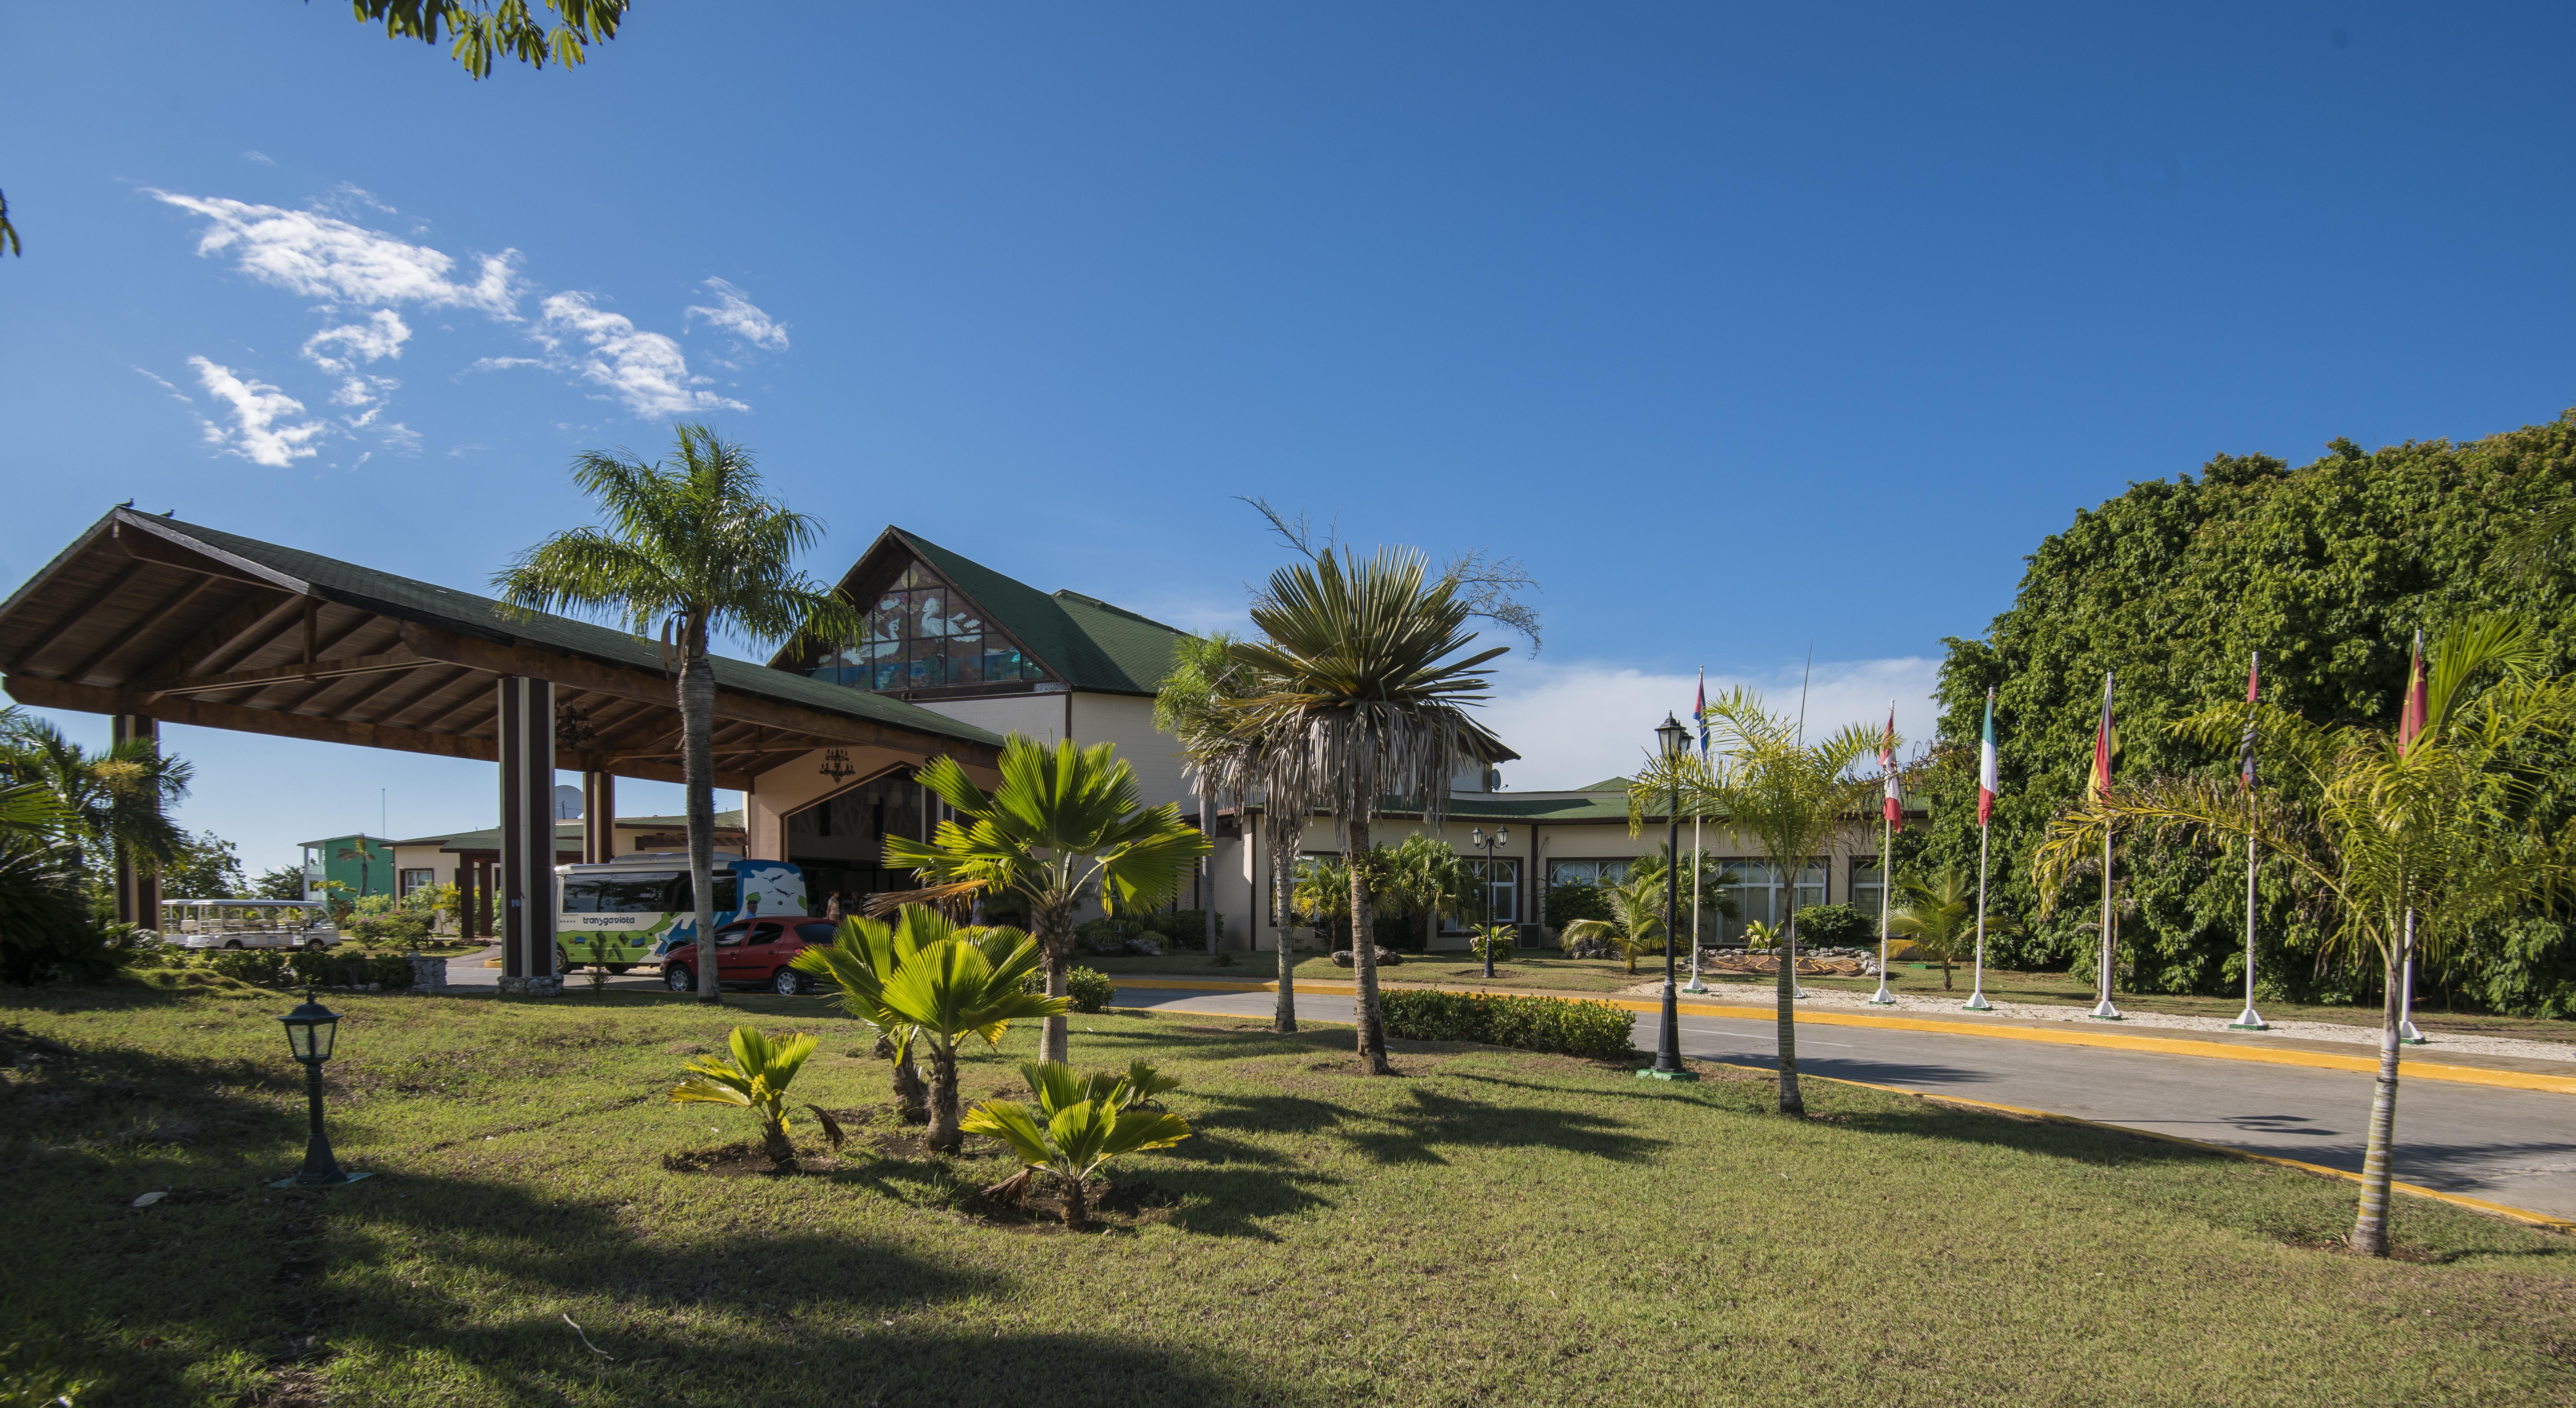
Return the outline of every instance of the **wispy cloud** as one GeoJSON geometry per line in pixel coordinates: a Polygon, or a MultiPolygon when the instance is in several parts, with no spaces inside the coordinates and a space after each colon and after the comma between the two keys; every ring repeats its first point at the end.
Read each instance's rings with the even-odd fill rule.
{"type": "Polygon", "coordinates": [[[430,307],[467,307],[497,319],[514,320],[519,296],[515,250],[481,258],[473,282],[459,282],[447,276],[458,262],[446,253],[321,213],[152,190],[152,197],[205,218],[210,223],[197,248],[202,257],[231,252],[241,273],[297,295],[334,304],[364,306],[416,303],[430,307]]]}
{"type": "Polygon", "coordinates": [[[182,392],[171,382],[148,370],[139,366],[132,366],[132,370],[161,387],[177,400],[193,405],[193,399],[182,392]]]}
{"type": "MultiPolygon", "coordinates": [[[[1687,721],[1697,683],[1694,674],[1657,674],[1604,662],[1549,661],[1508,664],[1496,674],[1495,700],[1483,709],[1484,720],[1524,761],[1505,766],[1508,785],[1519,790],[1563,789],[1633,772],[1653,742],[1652,730],[1668,712],[1687,721]]],[[[1849,723],[1881,724],[1893,699],[1900,736],[1916,744],[1929,739],[1938,713],[1932,698],[1940,662],[1924,657],[1818,663],[1805,695],[1807,734],[1811,740],[1849,723]]],[[[1775,672],[1709,675],[1710,695],[1743,683],[1759,691],[1771,712],[1796,715],[1801,705],[1802,667],[1793,663],[1775,672]]]]}
{"type": "Polygon", "coordinates": [[[582,377],[602,387],[639,416],[659,418],[712,409],[749,410],[748,405],[691,387],[708,379],[691,375],[679,345],[668,336],[638,330],[629,318],[591,306],[592,295],[574,292],[550,295],[541,305],[542,325],[537,337],[551,351],[560,351],[563,339],[578,339],[589,351],[568,355],[582,377]]]}
{"type": "Polygon", "coordinates": [[[207,393],[230,410],[234,424],[226,426],[201,418],[206,442],[258,464],[281,468],[317,452],[311,443],[329,431],[326,421],[293,419],[305,415],[305,405],[274,386],[240,377],[231,370],[198,355],[189,359],[207,393]]]}
{"type": "Polygon", "coordinates": [[[342,374],[357,365],[400,356],[402,344],[412,336],[410,328],[391,309],[378,309],[364,322],[326,328],[310,336],[301,348],[302,354],[327,373],[342,374]]]}
{"type": "Polygon", "coordinates": [[[257,150],[245,150],[240,155],[245,159],[262,165],[275,166],[275,161],[264,153],[257,150]]]}
{"type": "Polygon", "coordinates": [[[383,427],[380,432],[381,442],[388,451],[408,456],[418,456],[424,436],[399,422],[395,422],[383,427]]]}
{"type": "Polygon", "coordinates": [[[723,279],[710,277],[703,285],[717,296],[716,307],[691,306],[684,310],[684,323],[703,317],[712,325],[731,333],[750,345],[780,350],[788,349],[789,340],[786,328],[753,303],[735,286],[723,279]]]}

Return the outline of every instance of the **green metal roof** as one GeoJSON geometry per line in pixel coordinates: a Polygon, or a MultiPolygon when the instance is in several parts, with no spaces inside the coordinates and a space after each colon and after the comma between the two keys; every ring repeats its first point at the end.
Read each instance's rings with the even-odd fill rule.
{"type": "MultiPolygon", "coordinates": [[[[381,608],[384,614],[417,619],[428,618],[487,639],[515,640],[660,673],[664,669],[658,645],[618,630],[548,613],[517,614],[493,599],[174,519],[161,519],[172,528],[251,563],[323,588],[352,604],[381,608]]],[[[996,734],[900,700],[853,690],[748,662],[710,655],[717,685],[727,690],[924,733],[993,746],[1004,741],[996,734]]]]}
{"type": "Polygon", "coordinates": [[[1068,685],[1078,689],[1137,694],[1152,694],[1173,663],[1175,649],[1188,633],[1079,593],[1060,591],[1050,595],[900,528],[889,528],[889,532],[982,609],[985,620],[1002,629],[1068,685]]]}
{"type": "MultiPolygon", "coordinates": [[[[439,845],[459,849],[489,849],[497,846],[500,830],[496,826],[467,831],[434,833],[408,839],[388,841],[378,839],[376,844],[384,846],[412,846],[439,845]]],[[[614,825],[624,829],[686,829],[687,817],[681,816],[620,817],[614,825]]],[[[743,828],[743,812],[739,809],[715,812],[713,825],[719,830],[743,828]]],[[[556,822],[557,837],[579,840],[583,824],[578,820],[556,822]]]]}

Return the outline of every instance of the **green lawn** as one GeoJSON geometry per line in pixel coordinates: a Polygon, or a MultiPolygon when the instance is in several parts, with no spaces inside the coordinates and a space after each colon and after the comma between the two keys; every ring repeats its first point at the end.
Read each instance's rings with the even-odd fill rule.
{"type": "MultiPolygon", "coordinates": [[[[988,1151],[950,1162],[910,1152],[883,1099],[885,1068],[819,999],[737,998],[722,1012],[649,992],[529,1000],[348,995],[330,1106],[342,1159],[380,1176],[324,1195],[264,1189],[300,1155],[303,1099],[274,1017],[288,999],[215,981],[173,994],[140,987],[0,995],[9,1076],[0,1121],[6,1207],[0,1338],[50,1344],[103,1380],[85,1404],[1210,1404],[2567,1403],[2576,1390],[2576,1241],[2401,1198],[2398,1259],[2374,1263],[2331,1248],[2351,1216],[2350,1186],[2123,1135],[1973,1113],[1816,1081],[1810,1122],[1772,1116],[1769,1079],[1720,1069],[1696,1087],[1643,1083],[1624,1069],[1491,1049],[1398,1044],[1399,1079],[1354,1075],[1342,1028],[1283,1038],[1234,1019],[1116,1014],[1074,1019],[1079,1062],[1151,1058],[1186,1082],[1170,1101],[1199,1137],[1118,1170],[1109,1231],[1078,1237],[983,1205],[974,1190],[1005,1171],[988,1151]],[[712,1048],[734,1020],[825,1035],[795,1093],[846,1113],[863,1148],[795,1177],[720,1171],[750,1133],[746,1116],[661,1099],[683,1055],[712,1048]]],[[[969,1094],[1011,1089],[1031,1031],[966,1064],[969,1094]]]]}
{"type": "MultiPolygon", "coordinates": [[[[1381,971],[1382,982],[1467,987],[1606,993],[1661,977],[1660,955],[1629,973],[1623,959],[1577,960],[1528,954],[1500,963],[1490,985],[1476,960],[1464,953],[1407,954],[1404,963],[1381,971]]],[[[1235,981],[1265,981],[1276,977],[1275,954],[1232,954],[1232,965],[1213,965],[1206,954],[1184,953],[1157,957],[1086,957],[1079,961],[1109,974],[1167,974],[1235,981]]],[[[2576,1022],[2445,1011],[2437,1001],[2416,1013],[2417,1025],[2428,1032],[2456,1032],[2576,1043],[2576,1022]]],[[[1988,970],[1985,989],[1992,1000],[2091,1007],[2096,1000],[2090,974],[1988,970]]],[[[2233,1018],[2242,1010],[2242,997],[2120,993],[2114,995],[2122,1010],[2233,1018]]],[[[2296,1020],[2376,1027],[2379,1008],[2266,1001],[2258,1005],[2268,1021],[2296,1020]]],[[[1943,997],[1943,976],[1937,964],[1898,963],[1891,972],[1891,987],[1908,996],[1943,997]]],[[[1764,1000],[1772,987],[1771,978],[1711,973],[1703,981],[1741,1000],[1764,1000]]],[[[1334,966],[1327,955],[1302,957],[1295,972],[1297,979],[1350,982],[1351,970],[1334,966]]],[[[1804,987],[1874,993],[1876,977],[1851,979],[1803,978],[1804,987]]],[[[1962,965],[1953,971],[1948,994],[1963,1002],[1971,989],[1971,973],[1962,965]]]]}

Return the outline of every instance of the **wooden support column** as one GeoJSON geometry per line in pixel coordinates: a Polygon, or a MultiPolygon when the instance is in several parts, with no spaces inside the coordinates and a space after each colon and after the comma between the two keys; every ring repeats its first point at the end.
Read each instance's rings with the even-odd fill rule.
{"type": "MultiPolygon", "coordinates": [[[[160,923],[160,885],[156,868],[138,865],[121,845],[114,857],[115,904],[118,921],[157,929],[160,923]]],[[[149,741],[157,751],[159,741],[158,720],[148,716],[125,714],[111,715],[112,742],[119,745],[138,740],[149,741]]]]}
{"type": "Polygon", "coordinates": [[[561,991],[556,969],[554,869],[556,854],[553,808],[555,726],[553,683],[540,679],[505,674],[496,681],[498,711],[501,837],[498,885],[504,962],[500,985],[503,991],[550,995],[561,991]]]}
{"type": "Polygon", "coordinates": [[[494,899],[495,864],[479,860],[474,863],[477,883],[476,922],[475,935],[489,940],[497,936],[494,899]]]}
{"type": "Polygon", "coordinates": [[[586,863],[603,863],[613,859],[615,851],[615,788],[613,775],[603,771],[591,771],[584,774],[583,787],[584,801],[581,858],[586,863]]]}

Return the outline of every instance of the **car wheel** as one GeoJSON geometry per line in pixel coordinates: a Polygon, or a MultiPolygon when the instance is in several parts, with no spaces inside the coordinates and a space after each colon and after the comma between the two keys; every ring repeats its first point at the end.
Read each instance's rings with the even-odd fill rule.
{"type": "Polygon", "coordinates": [[[562,974],[577,971],[580,965],[574,963],[566,950],[559,946],[556,955],[556,972],[562,974]]]}
{"type": "Polygon", "coordinates": [[[800,995],[808,991],[808,982],[805,976],[790,968],[781,968],[774,976],[772,982],[773,991],[782,996],[800,995]]]}
{"type": "Polygon", "coordinates": [[[237,939],[225,941],[223,947],[227,949],[236,950],[242,949],[243,945],[241,941],[237,939]]]}
{"type": "Polygon", "coordinates": [[[608,964],[607,971],[613,975],[623,975],[631,972],[635,965],[631,964],[608,964]]]}
{"type": "Polygon", "coordinates": [[[662,970],[665,985],[668,990],[677,993],[689,993],[696,989],[696,981],[694,975],[688,967],[667,963],[662,970]]]}
{"type": "Polygon", "coordinates": [[[306,940],[303,946],[307,951],[316,952],[323,951],[327,946],[327,941],[317,938],[306,940]]]}

